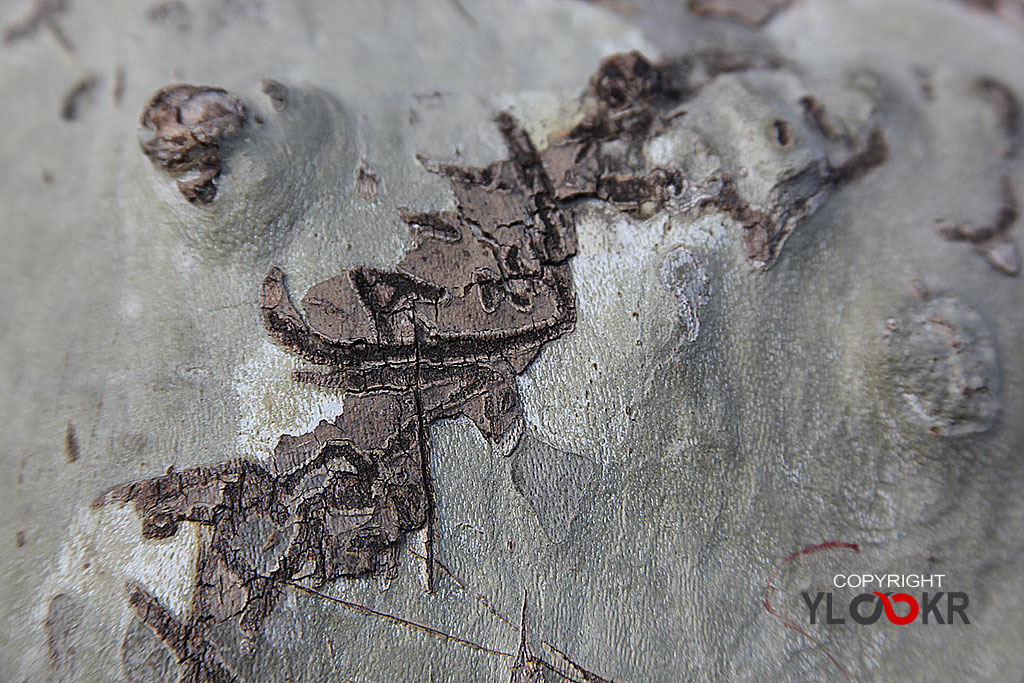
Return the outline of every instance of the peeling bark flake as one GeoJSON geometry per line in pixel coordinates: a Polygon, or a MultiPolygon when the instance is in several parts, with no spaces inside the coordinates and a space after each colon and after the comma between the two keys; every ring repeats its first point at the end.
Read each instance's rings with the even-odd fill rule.
{"type": "MultiPolygon", "coordinates": [[[[140,620],[154,630],[177,656],[185,680],[232,680],[201,634],[208,624],[237,619],[242,632],[255,633],[276,603],[283,586],[299,578],[318,586],[340,577],[394,572],[394,551],[410,531],[427,529],[426,561],[432,573],[433,501],[426,432],[435,420],[467,415],[503,454],[512,451],[522,432],[522,408],[515,379],[546,343],[574,329],[575,308],[569,262],[576,249],[573,215],[560,204],[532,142],[509,114],[496,118],[510,156],[485,168],[444,167],[437,171],[450,178],[457,202],[457,212],[401,213],[413,232],[415,245],[393,271],[360,266],[312,287],[302,301],[303,314],[291,304],[281,270],[272,267],[261,287],[260,304],[265,327],[276,341],[325,371],[296,371],[294,379],[345,392],[343,414],[304,435],[282,435],[267,466],[246,459],[195,468],[117,487],[97,498],[94,506],[133,504],[143,520],[142,535],[155,540],[174,536],[186,522],[208,529],[197,563],[196,590],[188,623],[180,623],[140,586],[129,586],[131,602],[140,620]]],[[[194,165],[195,148],[205,143],[189,130],[151,145],[155,155],[172,167],[194,165]]],[[[160,96],[153,104],[152,131],[165,130],[160,96]]],[[[214,102],[219,112],[226,94],[219,91],[214,102]]],[[[229,110],[225,127],[235,125],[229,110]]]]}
{"type": "MultiPolygon", "coordinates": [[[[711,79],[730,72],[779,67],[772,60],[762,57],[707,52],[655,65],[636,52],[606,58],[592,79],[584,98],[584,121],[557,138],[540,153],[557,198],[562,200],[594,198],[610,202],[624,212],[647,217],[666,207],[677,206],[686,211],[724,210],[744,227],[743,244],[748,259],[766,267],[777,259],[783,242],[801,220],[810,215],[834,191],[857,180],[887,160],[888,147],[884,133],[876,126],[858,151],[850,135],[831,120],[821,102],[807,96],[802,102],[808,122],[829,140],[841,141],[854,155],[836,168],[822,158],[794,176],[780,180],[765,207],[753,207],[741,196],[729,171],[705,178],[688,178],[677,168],[638,169],[634,159],[641,157],[644,143],[665,131],[672,119],[681,114],[683,105],[711,79]]],[[[791,144],[790,124],[781,120],[774,121],[774,134],[780,146],[791,144]]]]}

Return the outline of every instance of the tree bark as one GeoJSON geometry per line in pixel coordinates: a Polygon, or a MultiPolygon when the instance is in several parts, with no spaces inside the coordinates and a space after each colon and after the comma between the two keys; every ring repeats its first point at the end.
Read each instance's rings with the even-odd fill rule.
{"type": "Polygon", "coordinates": [[[1022,671],[1024,400],[1018,238],[1023,41],[1016,4],[915,0],[441,2],[380,3],[256,0],[120,2],[25,0],[0,6],[4,136],[0,423],[7,447],[0,462],[0,679],[15,681],[269,681],[1007,680],[1022,671]],[[849,576],[931,577],[932,585],[850,585],[849,576]],[[909,603],[873,592],[909,594],[921,609],[913,623],[896,625],[909,603]]]}

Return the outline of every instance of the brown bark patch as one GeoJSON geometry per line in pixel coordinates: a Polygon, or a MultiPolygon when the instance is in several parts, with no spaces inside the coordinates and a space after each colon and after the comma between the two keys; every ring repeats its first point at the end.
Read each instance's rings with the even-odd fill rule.
{"type": "Polygon", "coordinates": [[[215,181],[222,172],[221,146],[223,142],[243,128],[247,119],[245,107],[241,101],[220,88],[174,85],[158,91],[144,109],[140,122],[139,139],[142,150],[153,163],[178,179],[178,189],[189,202],[207,204],[215,199],[218,191],[215,181]]]}
{"type": "Polygon", "coordinates": [[[80,450],[74,425],[69,421],[66,427],[63,440],[63,449],[65,460],[69,463],[75,462],[79,458],[80,450]]]}

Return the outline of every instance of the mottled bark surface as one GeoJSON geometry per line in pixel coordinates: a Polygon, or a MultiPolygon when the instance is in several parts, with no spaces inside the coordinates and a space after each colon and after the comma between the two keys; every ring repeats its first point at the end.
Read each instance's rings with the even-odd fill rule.
{"type": "Polygon", "coordinates": [[[165,0],[142,3],[25,0],[0,7],[4,122],[0,323],[4,452],[0,456],[0,619],[0,681],[276,681],[1015,680],[1022,668],[1024,369],[1016,349],[1024,330],[1018,253],[1023,42],[1018,3],[929,0],[768,0],[359,3],[165,0]],[[837,607],[860,592],[833,586],[835,573],[943,574],[945,590],[964,594],[970,624],[811,623],[802,593],[833,592],[837,607]]]}

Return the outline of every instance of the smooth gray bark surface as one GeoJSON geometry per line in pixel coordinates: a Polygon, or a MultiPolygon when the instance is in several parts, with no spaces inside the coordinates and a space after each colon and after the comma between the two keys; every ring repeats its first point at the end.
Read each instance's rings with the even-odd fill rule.
{"type": "MultiPolygon", "coordinates": [[[[693,16],[684,3],[488,2],[87,2],[73,0],[0,47],[2,141],[0,285],[0,435],[0,680],[176,680],[174,659],[128,604],[125,582],[140,584],[176,614],[188,613],[203,531],[190,524],[168,539],[145,539],[133,507],[89,508],[98,494],[118,484],[245,456],[264,463],[282,433],[299,434],[340,413],[341,396],[289,378],[303,363],[271,342],[259,319],[259,285],[271,264],[285,269],[294,294],[358,264],[392,268],[413,244],[397,209],[452,210],[451,185],[416,158],[483,167],[507,154],[492,117],[509,110],[541,148],[582,118],[581,95],[603,57],[636,49],[654,61],[714,50],[770,56],[782,66],[713,77],[641,152],[646,165],[679,168],[692,178],[727,169],[752,205],[771,206],[780,182],[814,163],[841,165],[834,149],[806,132],[801,97],[823,101],[852,140],[879,124],[889,145],[886,162],[828,196],[791,231],[770,268],[747,258],[740,221],[727,211],[670,205],[643,217],[595,199],[575,206],[578,253],[571,261],[578,313],[575,331],[549,343],[518,379],[525,415],[524,437],[508,457],[465,419],[438,423],[429,431],[440,563],[435,592],[425,594],[411,536],[392,581],[340,578],[320,592],[380,613],[359,612],[291,586],[255,637],[220,632],[221,655],[248,681],[504,681],[513,676],[524,597],[534,651],[556,662],[543,640],[592,673],[614,680],[836,680],[844,670],[855,680],[1018,680],[1024,667],[1024,490],[1023,286],[967,243],[943,238],[936,220],[986,226],[1000,210],[1002,180],[1021,189],[1016,122],[978,79],[1024,93],[1024,38],[1012,22],[950,2],[801,0],[758,27],[693,16]],[[216,200],[192,205],[138,147],[138,116],[154,91],[175,82],[225,87],[265,122],[228,143],[216,200]],[[856,595],[831,587],[834,573],[945,574],[944,587],[969,594],[971,625],[809,625],[801,591],[856,595]],[[280,111],[260,87],[266,77],[287,84],[288,106],[280,111]],[[859,545],[813,553],[785,562],[790,553],[831,540],[859,545]],[[768,581],[772,609],[802,626],[817,644],[765,609],[768,581]],[[450,635],[427,632],[379,615],[394,615],[450,635]],[[792,142],[780,144],[779,120],[792,124],[792,142]]],[[[22,26],[34,7],[22,1],[0,4],[0,26],[22,26]]]]}

